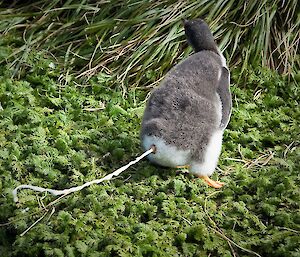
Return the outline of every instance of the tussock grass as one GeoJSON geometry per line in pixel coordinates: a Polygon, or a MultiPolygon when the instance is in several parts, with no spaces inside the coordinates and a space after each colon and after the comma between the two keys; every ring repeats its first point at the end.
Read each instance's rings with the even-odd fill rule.
{"type": "Polygon", "coordinates": [[[231,65],[242,65],[242,72],[250,65],[267,66],[284,74],[291,74],[299,68],[299,56],[297,52],[300,38],[299,25],[300,20],[297,14],[297,0],[285,1],[235,1],[231,0],[197,1],[87,1],[81,1],[69,0],[64,3],[56,1],[27,1],[26,3],[16,2],[1,9],[0,14],[1,19],[0,32],[5,36],[22,35],[22,39],[18,38],[11,48],[11,52],[1,62],[11,62],[15,74],[19,74],[25,71],[24,63],[28,57],[28,52],[33,50],[42,49],[49,55],[53,55],[63,64],[65,70],[87,78],[100,71],[115,75],[124,87],[131,86],[147,86],[156,81],[177,61],[188,55],[192,49],[186,47],[181,18],[187,18],[204,17],[210,25],[221,48],[225,53],[231,65]]]}

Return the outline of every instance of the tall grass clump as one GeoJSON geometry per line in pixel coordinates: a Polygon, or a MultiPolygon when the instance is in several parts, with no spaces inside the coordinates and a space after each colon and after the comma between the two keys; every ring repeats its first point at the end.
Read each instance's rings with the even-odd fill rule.
{"type": "Polygon", "coordinates": [[[16,1],[11,4],[3,4],[0,13],[0,31],[2,35],[1,43],[7,40],[12,41],[10,52],[2,53],[1,63],[10,62],[14,75],[22,75],[28,68],[25,64],[30,51],[42,50],[48,56],[54,55],[57,62],[64,64],[64,73],[71,73],[88,78],[99,71],[115,75],[124,87],[131,86],[149,86],[160,78],[174,63],[188,55],[191,50],[186,45],[181,18],[203,17],[208,21],[221,48],[224,52],[231,65],[242,65],[244,71],[248,65],[261,66],[266,66],[279,71],[284,74],[293,74],[299,67],[299,55],[297,51],[300,40],[298,6],[298,0],[284,1],[277,0],[251,1],[217,0],[211,1],[116,1],[78,1],[74,0],[64,1],[16,1]]]}

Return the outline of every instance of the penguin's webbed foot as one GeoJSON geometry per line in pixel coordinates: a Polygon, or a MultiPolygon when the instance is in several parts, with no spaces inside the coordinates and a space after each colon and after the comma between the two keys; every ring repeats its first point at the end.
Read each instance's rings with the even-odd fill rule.
{"type": "Polygon", "coordinates": [[[224,184],[223,182],[215,181],[211,179],[207,176],[199,176],[199,178],[203,179],[208,185],[217,189],[221,188],[224,184]]]}
{"type": "Polygon", "coordinates": [[[181,166],[176,166],[177,169],[189,169],[190,165],[183,165],[181,166]]]}

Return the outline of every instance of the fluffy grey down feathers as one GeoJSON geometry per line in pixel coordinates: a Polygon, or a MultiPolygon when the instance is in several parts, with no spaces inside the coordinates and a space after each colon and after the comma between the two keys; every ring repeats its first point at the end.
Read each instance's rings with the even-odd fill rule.
{"type": "Polygon", "coordinates": [[[228,123],[231,111],[231,97],[229,89],[229,72],[222,62],[222,57],[214,51],[204,49],[192,55],[169,71],[159,87],[152,92],[147,104],[142,122],[141,137],[143,147],[146,151],[154,144],[157,148],[157,152],[149,156],[150,160],[159,165],[173,167],[180,165],[191,165],[191,172],[201,175],[211,175],[215,168],[221,149],[222,135],[224,129],[228,123]]]}

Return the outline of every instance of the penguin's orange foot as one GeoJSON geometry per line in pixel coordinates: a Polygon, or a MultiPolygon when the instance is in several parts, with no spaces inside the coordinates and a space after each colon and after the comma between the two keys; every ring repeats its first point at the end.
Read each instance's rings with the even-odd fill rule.
{"type": "Polygon", "coordinates": [[[176,166],[177,169],[187,169],[191,166],[189,165],[185,165],[181,166],[176,166]]]}
{"type": "Polygon", "coordinates": [[[211,179],[207,176],[198,176],[201,178],[205,181],[208,185],[217,189],[221,188],[224,184],[223,182],[215,181],[211,179]]]}

